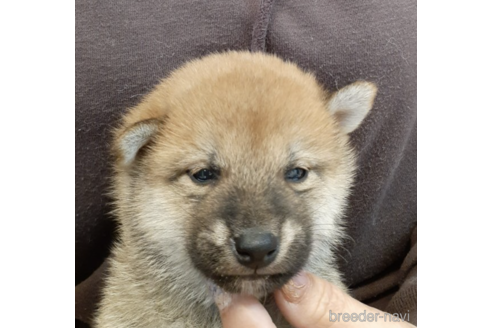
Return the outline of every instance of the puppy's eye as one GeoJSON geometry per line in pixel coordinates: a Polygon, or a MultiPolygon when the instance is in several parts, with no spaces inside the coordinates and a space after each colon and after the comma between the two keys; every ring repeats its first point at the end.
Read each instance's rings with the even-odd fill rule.
{"type": "Polygon", "coordinates": [[[217,178],[216,174],[212,171],[208,169],[203,169],[193,174],[190,174],[191,179],[195,182],[200,184],[204,184],[208,183],[217,178]]]}
{"type": "Polygon", "coordinates": [[[288,170],[285,174],[285,179],[289,182],[302,182],[307,177],[308,173],[308,171],[304,169],[300,168],[293,168],[295,169],[288,170]]]}

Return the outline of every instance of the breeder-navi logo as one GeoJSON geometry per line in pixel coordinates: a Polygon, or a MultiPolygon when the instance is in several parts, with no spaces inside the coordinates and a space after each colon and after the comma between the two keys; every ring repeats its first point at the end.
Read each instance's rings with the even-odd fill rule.
{"type": "Polygon", "coordinates": [[[345,322],[376,322],[379,320],[383,322],[392,322],[409,321],[410,317],[409,313],[402,314],[400,313],[389,314],[391,313],[375,313],[371,312],[367,313],[365,309],[363,313],[335,313],[330,310],[329,313],[329,318],[330,322],[338,322],[342,321],[345,322]]]}

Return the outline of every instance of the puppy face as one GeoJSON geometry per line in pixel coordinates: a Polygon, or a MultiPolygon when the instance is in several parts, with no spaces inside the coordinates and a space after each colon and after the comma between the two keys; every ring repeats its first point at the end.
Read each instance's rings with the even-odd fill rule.
{"type": "Polygon", "coordinates": [[[348,133],[357,127],[371,107],[377,89],[368,82],[357,82],[329,96],[312,76],[272,56],[232,52],[212,56],[187,64],[164,81],[136,107],[129,111],[116,135],[114,149],[117,157],[115,187],[117,213],[122,225],[122,241],[138,250],[137,255],[151,258],[153,263],[184,277],[190,270],[198,272],[226,291],[261,296],[281,286],[316,256],[312,254],[322,245],[329,247],[335,244],[341,232],[340,219],[351,182],[354,169],[354,158],[348,143],[348,133]]]}

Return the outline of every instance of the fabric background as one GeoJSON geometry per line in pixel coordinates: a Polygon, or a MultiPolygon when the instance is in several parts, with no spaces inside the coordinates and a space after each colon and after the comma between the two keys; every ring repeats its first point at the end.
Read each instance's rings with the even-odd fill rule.
{"type": "MultiPolygon", "coordinates": [[[[350,238],[340,251],[340,264],[347,283],[352,289],[355,297],[384,309],[405,313],[416,310],[416,85],[416,1],[396,1],[369,0],[360,2],[307,0],[249,1],[230,0],[226,1],[112,1],[76,0],[76,7],[76,282],[76,317],[87,323],[97,302],[103,269],[96,271],[107,257],[114,234],[114,224],[109,214],[111,209],[107,193],[109,170],[108,150],[110,130],[125,109],[138,103],[142,96],[174,69],[190,59],[225,50],[250,50],[274,53],[314,73],[327,89],[335,90],[357,80],[367,80],[377,83],[379,90],[373,109],[360,128],[350,136],[359,154],[357,178],[347,214],[347,222],[350,238]]],[[[410,320],[416,323],[416,312],[411,314],[410,320]]]]}

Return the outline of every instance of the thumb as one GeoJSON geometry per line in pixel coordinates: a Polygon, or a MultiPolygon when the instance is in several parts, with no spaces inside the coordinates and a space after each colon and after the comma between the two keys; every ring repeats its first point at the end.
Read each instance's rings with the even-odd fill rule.
{"type": "Polygon", "coordinates": [[[223,328],[275,328],[271,318],[266,310],[258,300],[252,296],[248,295],[228,294],[230,293],[221,292],[215,296],[215,301],[220,313],[223,328]]]}
{"type": "Polygon", "coordinates": [[[280,310],[288,321],[294,326],[298,328],[323,328],[374,327],[375,324],[378,327],[415,327],[404,321],[397,322],[382,320],[382,319],[369,322],[367,318],[371,312],[373,317],[383,318],[383,312],[362,303],[354,299],[338,287],[324,280],[306,272],[301,272],[279,290],[275,291],[274,295],[277,304],[280,310]],[[360,320],[360,314],[364,314],[364,320],[360,320]]]}

